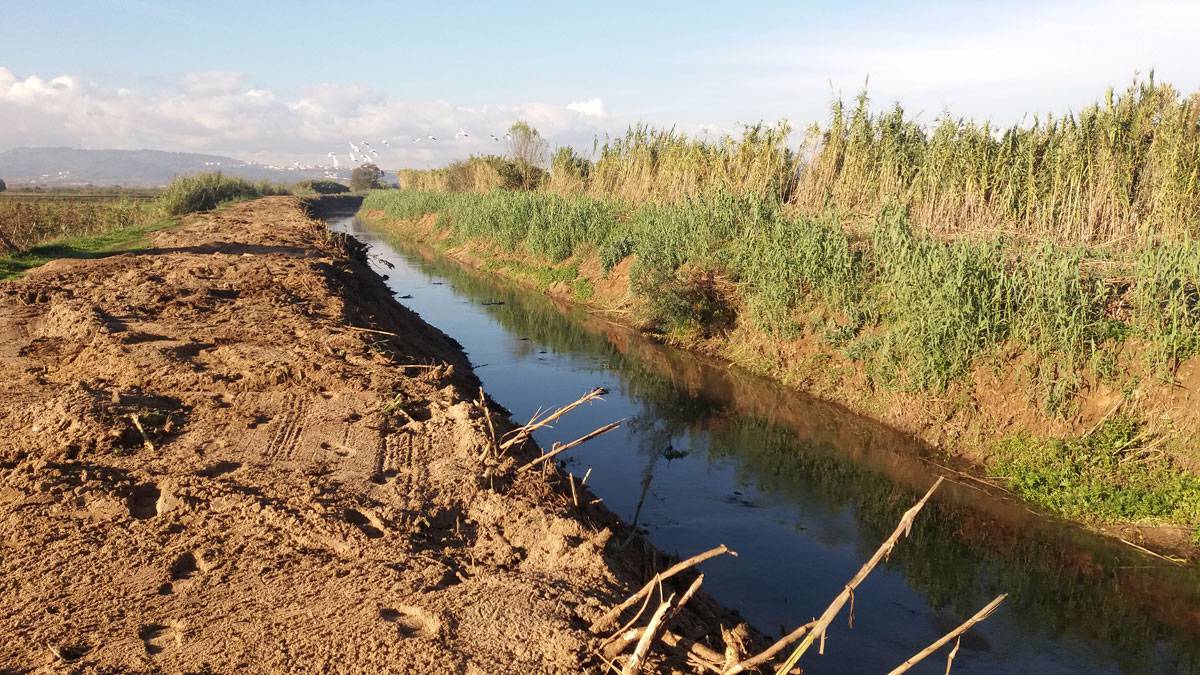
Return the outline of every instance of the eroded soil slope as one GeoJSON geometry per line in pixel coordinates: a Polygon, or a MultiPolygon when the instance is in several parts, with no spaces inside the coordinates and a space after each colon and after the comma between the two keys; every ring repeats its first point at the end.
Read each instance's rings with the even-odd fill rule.
{"type": "Polygon", "coordinates": [[[535,471],[514,482],[514,458],[495,454],[479,388],[455,343],[391,301],[378,279],[306,215],[293,198],[272,198],[234,206],[157,236],[152,249],[98,260],[55,262],[0,288],[0,670],[97,671],[569,672],[586,665],[589,636],[584,627],[637,582],[604,557],[607,529],[584,525],[535,471]]]}

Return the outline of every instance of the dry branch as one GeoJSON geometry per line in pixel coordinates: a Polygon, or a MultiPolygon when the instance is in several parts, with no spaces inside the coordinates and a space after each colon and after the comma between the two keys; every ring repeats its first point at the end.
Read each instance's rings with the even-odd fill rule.
{"type": "Polygon", "coordinates": [[[653,614],[647,626],[643,631],[632,655],[622,670],[622,675],[635,675],[640,672],[646,656],[655,636],[662,624],[674,598],[674,593],[661,603],[653,614]]]}
{"type": "Polygon", "coordinates": [[[732,675],[754,669],[771,659],[785,648],[808,633],[816,624],[815,620],[800,626],[765,650],[756,655],[745,659],[724,670],[722,675],[732,675]]]}
{"type": "Polygon", "coordinates": [[[626,666],[623,675],[632,675],[640,671],[651,646],[660,633],[665,630],[666,626],[699,589],[704,578],[702,573],[692,583],[677,603],[672,604],[673,595],[669,597],[659,610],[666,606],[666,611],[661,614],[657,611],[641,635],[632,657],[626,666]]]}
{"type": "Polygon", "coordinates": [[[560,408],[546,417],[538,419],[538,414],[527,424],[508,433],[513,436],[500,445],[501,450],[506,450],[523,442],[535,431],[546,426],[560,417],[583,404],[600,398],[608,392],[604,388],[596,387],[576,401],[560,408]]]}
{"type": "Polygon", "coordinates": [[[725,545],[721,545],[677,563],[666,570],[658,573],[651,579],[638,591],[594,622],[589,628],[594,632],[599,632],[609,627],[618,619],[622,612],[635,604],[650,593],[656,585],[681,572],[714,557],[725,554],[736,556],[736,552],[729,550],[725,545]]]}
{"type": "MultiPolygon", "coordinates": [[[[1006,598],[1008,594],[1001,594],[962,624],[909,659],[891,671],[888,675],[899,675],[907,671],[914,665],[964,633],[978,623],[988,618],[1006,598]]],[[[951,653],[950,659],[952,661],[954,652],[951,653]]],[[[948,673],[950,660],[946,667],[948,673]]]]}
{"type": "Polygon", "coordinates": [[[915,517],[942,483],[945,478],[939,477],[933,485],[915,505],[905,512],[896,528],[833,601],[818,619],[813,629],[796,648],[785,662],[776,671],[776,675],[781,675],[790,671],[817,638],[822,638],[822,643],[829,625],[852,595],[854,590],[882,560],[886,558],[894,548],[901,536],[909,534],[915,517]]]}
{"type": "Polygon", "coordinates": [[[522,466],[518,470],[518,472],[523,472],[543,463],[556,456],[585,442],[619,427],[623,420],[608,424],[564,445],[557,445],[549,452],[544,454],[522,466]]]}

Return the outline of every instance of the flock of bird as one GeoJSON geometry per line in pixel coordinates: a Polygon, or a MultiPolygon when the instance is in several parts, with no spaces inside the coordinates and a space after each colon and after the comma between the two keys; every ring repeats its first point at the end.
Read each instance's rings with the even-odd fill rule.
{"type": "MultiPolygon", "coordinates": [[[[358,143],[348,142],[350,150],[348,154],[351,165],[375,162],[379,157],[379,151],[372,147],[370,142],[363,140],[358,143]]],[[[436,142],[440,139],[433,134],[428,134],[424,138],[415,136],[410,138],[411,143],[416,144],[426,141],[431,142],[436,142]]],[[[332,160],[334,170],[340,168],[339,155],[336,151],[331,151],[326,155],[332,160]]],[[[511,139],[511,134],[507,132],[500,137],[493,133],[488,134],[489,138],[495,142],[511,139]]],[[[456,139],[470,137],[470,133],[461,126],[455,134],[456,139]]],[[[387,149],[391,149],[391,143],[386,139],[381,139],[380,144],[387,149]]]]}

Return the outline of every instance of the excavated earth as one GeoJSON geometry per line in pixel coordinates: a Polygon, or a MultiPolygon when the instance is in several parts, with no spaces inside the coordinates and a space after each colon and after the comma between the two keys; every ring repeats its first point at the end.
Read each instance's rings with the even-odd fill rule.
{"type": "MultiPolygon", "coordinates": [[[[355,242],[328,235],[295,198],[281,197],[248,202],[188,220],[181,228],[157,234],[149,249],[95,260],[57,260],[0,290],[0,672],[599,672],[598,640],[586,627],[664,564],[609,544],[617,523],[598,507],[578,509],[555,471],[517,473],[514,468],[540,451],[531,445],[514,453],[499,453],[493,439],[513,429],[504,412],[484,397],[458,345],[393,300],[355,242]]],[[[695,639],[719,634],[719,611],[705,600],[677,630],[695,639]]]]}

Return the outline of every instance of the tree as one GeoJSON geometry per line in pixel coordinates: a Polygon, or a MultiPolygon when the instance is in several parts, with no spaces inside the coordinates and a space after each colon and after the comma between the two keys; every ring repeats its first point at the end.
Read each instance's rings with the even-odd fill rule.
{"type": "Polygon", "coordinates": [[[521,178],[521,188],[530,189],[537,187],[545,173],[545,167],[549,152],[549,145],[536,129],[524,121],[517,121],[510,128],[508,132],[511,156],[516,165],[521,178]]]}
{"type": "Polygon", "coordinates": [[[3,179],[0,179],[0,192],[4,192],[7,188],[6,184],[3,179]]]}
{"type": "Polygon", "coordinates": [[[372,163],[367,163],[354,168],[351,175],[351,188],[356,191],[373,189],[379,187],[384,174],[378,166],[372,163]]]}

